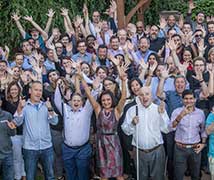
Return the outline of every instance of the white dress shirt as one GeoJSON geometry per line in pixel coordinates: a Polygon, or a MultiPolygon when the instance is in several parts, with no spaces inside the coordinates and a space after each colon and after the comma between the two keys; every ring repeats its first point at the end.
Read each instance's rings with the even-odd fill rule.
{"type": "Polygon", "coordinates": [[[152,103],[149,107],[145,108],[141,103],[138,97],[137,96],[136,101],[138,107],[138,111],[139,121],[137,125],[133,125],[132,122],[133,119],[136,115],[136,106],[132,106],[127,112],[126,114],[126,118],[123,124],[122,123],[122,128],[125,134],[129,135],[133,135],[132,144],[132,145],[137,146],[137,135],[138,137],[138,147],[141,149],[151,149],[161,144],[163,144],[163,141],[161,132],[168,133],[169,131],[169,126],[170,120],[165,110],[161,115],[158,111],[158,107],[157,105],[152,103]],[[138,135],[137,132],[137,127],[138,129],[138,135]]]}

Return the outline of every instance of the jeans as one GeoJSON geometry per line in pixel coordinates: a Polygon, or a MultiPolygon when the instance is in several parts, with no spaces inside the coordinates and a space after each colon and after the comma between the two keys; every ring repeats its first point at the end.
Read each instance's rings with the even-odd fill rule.
{"type": "Polygon", "coordinates": [[[187,165],[189,165],[189,167],[191,178],[193,180],[199,180],[200,178],[200,172],[201,156],[201,152],[197,154],[194,150],[193,148],[182,148],[175,144],[174,157],[174,168],[175,180],[183,180],[184,178],[184,174],[187,168],[187,165]]]}
{"type": "Polygon", "coordinates": [[[0,159],[0,169],[2,166],[3,176],[3,180],[14,180],[14,174],[13,159],[13,154],[11,153],[7,155],[6,155],[4,159],[0,159]]]}
{"type": "Polygon", "coordinates": [[[62,147],[63,158],[64,166],[66,173],[66,180],[89,180],[89,172],[90,160],[92,152],[91,146],[89,143],[77,149],[76,148],[74,149],[63,144],[62,147]]]}
{"type": "Polygon", "coordinates": [[[18,135],[11,137],[11,138],[13,146],[13,156],[14,160],[13,158],[14,168],[14,178],[16,179],[20,179],[23,177],[21,176],[26,176],[26,174],[24,170],[24,162],[22,153],[23,139],[22,135],[18,135]]]}
{"type": "Polygon", "coordinates": [[[54,175],[53,168],[54,160],[53,151],[53,147],[42,150],[31,150],[23,149],[24,160],[25,166],[26,176],[27,180],[35,180],[37,168],[38,162],[40,159],[44,172],[45,176],[45,180],[55,180],[54,175]]]}

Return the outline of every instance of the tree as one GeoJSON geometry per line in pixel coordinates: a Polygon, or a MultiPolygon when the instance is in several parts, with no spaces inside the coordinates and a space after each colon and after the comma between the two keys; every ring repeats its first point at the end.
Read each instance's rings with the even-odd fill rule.
{"type": "Polygon", "coordinates": [[[144,12],[148,7],[150,4],[152,0],[138,0],[136,5],[131,9],[127,15],[125,15],[125,1],[123,0],[116,0],[117,2],[117,6],[118,10],[117,8],[118,16],[118,27],[120,28],[124,28],[131,20],[131,19],[136,13],[137,11],[141,12],[138,14],[138,19],[143,21],[144,19],[144,12]]]}

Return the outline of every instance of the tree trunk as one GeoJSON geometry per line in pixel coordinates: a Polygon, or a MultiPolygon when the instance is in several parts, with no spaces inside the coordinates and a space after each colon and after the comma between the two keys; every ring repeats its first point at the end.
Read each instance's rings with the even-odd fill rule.
{"type": "Polygon", "coordinates": [[[125,4],[124,0],[116,0],[117,6],[117,10],[118,24],[118,28],[120,29],[125,27],[126,26],[126,22],[125,9],[125,4]]]}

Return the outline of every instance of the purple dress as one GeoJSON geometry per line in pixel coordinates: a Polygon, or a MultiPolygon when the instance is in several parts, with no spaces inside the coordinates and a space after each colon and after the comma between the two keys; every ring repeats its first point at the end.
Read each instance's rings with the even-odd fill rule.
{"type": "Polygon", "coordinates": [[[98,116],[97,123],[97,163],[99,171],[100,176],[104,178],[108,178],[113,177],[122,176],[123,172],[123,167],[122,162],[123,164],[122,157],[122,151],[118,134],[117,133],[117,129],[118,123],[115,116],[114,110],[113,110],[107,114],[106,114],[104,110],[102,109],[98,116]]]}

